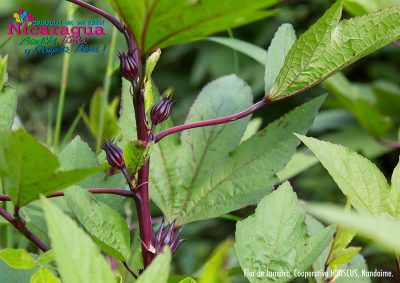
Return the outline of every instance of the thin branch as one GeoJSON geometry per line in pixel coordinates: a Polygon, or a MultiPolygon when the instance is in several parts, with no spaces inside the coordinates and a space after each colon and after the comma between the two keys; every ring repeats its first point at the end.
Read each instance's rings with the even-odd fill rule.
{"type": "Polygon", "coordinates": [[[379,142],[383,145],[390,148],[395,149],[400,149],[400,142],[394,141],[384,139],[380,138],[382,139],[379,139],[379,142]]]}
{"type": "Polygon", "coordinates": [[[28,239],[35,245],[44,252],[48,251],[49,247],[45,244],[30,231],[26,226],[22,219],[19,220],[15,218],[4,209],[4,208],[0,207],[0,215],[6,219],[9,222],[28,239]]]}
{"type": "Polygon", "coordinates": [[[73,3],[91,11],[98,14],[103,17],[107,19],[109,21],[121,32],[125,34],[125,28],[123,24],[117,19],[113,16],[102,10],[92,5],[82,1],[78,0],[66,0],[69,2],[73,3]]]}
{"type": "MultiPolygon", "coordinates": [[[[110,194],[122,196],[127,197],[131,197],[135,195],[130,191],[125,190],[121,189],[103,188],[94,188],[92,189],[88,189],[88,191],[94,194],[110,194]]],[[[47,198],[51,198],[60,197],[64,196],[64,192],[57,192],[47,196],[47,198]]],[[[10,197],[6,195],[0,195],[0,201],[11,201],[10,197]]]]}
{"type": "Polygon", "coordinates": [[[154,142],[158,142],[165,137],[171,134],[194,128],[203,127],[214,125],[222,124],[238,120],[252,114],[254,112],[260,108],[271,103],[268,99],[262,99],[262,100],[254,104],[247,109],[239,113],[224,117],[212,119],[204,121],[196,122],[173,127],[169,129],[159,132],[154,138],[154,142]]]}
{"type": "Polygon", "coordinates": [[[124,267],[125,267],[130,274],[136,279],[139,277],[133,272],[133,271],[127,264],[126,262],[123,262],[124,267]]]}

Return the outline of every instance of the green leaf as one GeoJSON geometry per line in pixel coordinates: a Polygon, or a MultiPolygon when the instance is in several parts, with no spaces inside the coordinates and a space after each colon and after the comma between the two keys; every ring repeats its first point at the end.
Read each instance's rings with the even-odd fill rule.
{"type": "Polygon", "coordinates": [[[7,248],[7,249],[0,250],[0,260],[2,260],[8,265],[11,267],[18,269],[31,269],[35,267],[36,265],[34,258],[25,250],[23,249],[11,249],[7,248]]]}
{"type": "Polygon", "coordinates": [[[299,107],[276,121],[272,123],[229,153],[229,157],[223,157],[224,163],[217,163],[208,168],[209,176],[204,177],[199,183],[195,183],[187,201],[182,207],[181,216],[179,220],[183,223],[208,218],[215,217],[257,202],[264,196],[270,192],[278,181],[276,173],[284,167],[293,155],[299,143],[293,137],[292,133],[298,131],[307,132],[319,108],[325,97],[320,97],[299,107]],[[284,139],[285,143],[279,142],[284,139]]]}
{"type": "Polygon", "coordinates": [[[379,10],[397,5],[400,5],[400,1],[398,0],[344,0],[344,7],[349,13],[353,15],[358,16],[374,12],[379,10]]]}
{"type": "Polygon", "coordinates": [[[265,77],[264,76],[265,84],[265,92],[269,93],[278,76],[280,71],[285,63],[285,59],[289,51],[297,39],[295,31],[291,24],[282,24],[279,28],[275,34],[273,39],[269,48],[266,60],[265,77]]]}
{"type": "Polygon", "coordinates": [[[215,37],[209,37],[208,40],[228,47],[244,54],[253,59],[257,62],[264,66],[266,64],[267,56],[267,51],[256,45],[237,39],[233,38],[215,37]]]}
{"type": "Polygon", "coordinates": [[[326,262],[332,269],[336,269],[338,265],[342,265],[351,261],[353,257],[357,255],[361,249],[361,247],[347,247],[356,234],[353,230],[342,228],[344,227],[338,227],[335,235],[330,253],[328,258],[326,262]]]}
{"type": "MultiPolygon", "coordinates": [[[[348,272],[348,275],[352,273],[357,272],[357,274],[361,275],[364,273],[369,271],[366,262],[364,258],[361,254],[357,254],[349,263],[342,265],[341,265],[339,269],[343,270],[343,272],[348,272]]],[[[368,276],[364,275],[365,276],[361,276],[356,279],[354,277],[348,276],[339,276],[335,281],[335,283],[371,283],[371,279],[368,276]]],[[[337,271],[340,272],[342,271],[337,271]]],[[[341,273],[344,274],[346,273],[341,273]]]]}
{"type": "Polygon", "coordinates": [[[228,275],[226,269],[224,268],[225,264],[229,258],[230,253],[233,247],[233,242],[230,238],[219,245],[201,269],[201,274],[200,272],[198,283],[207,283],[211,282],[216,283],[225,283],[229,282],[228,279],[228,275]]]}
{"type": "Polygon", "coordinates": [[[196,281],[194,279],[190,278],[186,278],[182,280],[178,283],[196,283],[196,281]]]}
{"type": "Polygon", "coordinates": [[[169,247],[165,248],[163,253],[158,255],[153,261],[145,270],[141,275],[136,282],[139,283],[167,283],[169,275],[170,266],[171,260],[171,253],[169,247]]]}
{"type": "Polygon", "coordinates": [[[373,91],[376,95],[377,103],[380,110],[385,114],[390,115],[394,117],[397,117],[400,110],[400,87],[396,84],[390,82],[384,81],[380,81],[373,84],[372,87],[373,91]]]}
{"type": "Polygon", "coordinates": [[[41,264],[48,264],[54,261],[54,250],[50,250],[40,255],[38,259],[38,263],[41,264]]]}
{"type": "Polygon", "coordinates": [[[103,257],[97,247],[87,234],[73,221],[55,206],[46,199],[42,199],[44,209],[50,236],[59,272],[64,283],[107,283],[114,282],[114,276],[109,265],[103,257]]]}
{"type": "Polygon", "coordinates": [[[350,150],[340,145],[333,144],[308,137],[297,135],[309,149],[313,152],[335,181],[338,186],[349,199],[352,205],[360,212],[368,212],[375,215],[388,211],[385,202],[389,196],[389,186],[385,177],[377,167],[367,159],[357,153],[350,150]]]}
{"type": "Polygon", "coordinates": [[[317,218],[323,220],[324,222],[337,224],[346,228],[355,230],[357,234],[370,239],[383,248],[384,248],[391,253],[395,250],[400,251],[400,240],[397,236],[400,232],[400,221],[388,218],[387,216],[374,216],[362,213],[360,214],[343,210],[343,208],[329,204],[308,204],[306,208],[308,212],[317,218]]]}
{"type": "Polygon", "coordinates": [[[152,147],[145,142],[139,141],[134,141],[125,145],[123,149],[123,156],[125,163],[131,172],[132,174],[136,174],[143,166],[149,158],[150,154],[150,148],[152,147]]]}
{"type": "MultiPolygon", "coordinates": [[[[7,68],[8,56],[1,57],[1,54],[0,57],[0,94],[3,90],[4,85],[7,81],[7,68]]],[[[0,104],[1,106],[1,102],[0,104]]]]}
{"type": "Polygon", "coordinates": [[[30,283],[30,277],[34,274],[35,270],[36,269],[15,269],[7,265],[7,264],[0,260],[0,282],[13,283],[30,283]]]}
{"type": "Polygon", "coordinates": [[[242,137],[241,142],[241,143],[247,140],[256,134],[259,130],[262,124],[262,119],[260,118],[255,118],[251,120],[250,120],[242,137]]]}
{"type": "Polygon", "coordinates": [[[289,52],[287,56],[284,64],[275,83],[270,92],[265,95],[271,100],[278,100],[305,90],[322,81],[341,69],[369,54],[391,43],[400,37],[400,6],[385,9],[376,13],[339,22],[342,10],[342,0],[335,3],[311,28],[298,39],[289,52]]]}
{"type": "Polygon", "coordinates": [[[362,126],[368,131],[374,135],[381,136],[387,132],[393,125],[392,121],[387,117],[383,116],[379,109],[370,102],[367,99],[360,91],[362,91],[353,86],[347,78],[343,74],[339,73],[324,81],[324,84],[327,88],[338,100],[344,107],[351,111],[362,126]]]}
{"type": "Polygon", "coordinates": [[[76,188],[71,188],[65,192],[65,199],[68,205],[77,217],[79,221],[105,252],[112,256],[117,258],[122,261],[126,261],[129,254],[130,238],[129,229],[126,222],[120,215],[120,214],[105,204],[96,200],[89,192],[76,188]]]}
{"type": "Polygon", "coordinates": [[[139,48],[147,55],[158,48],[164,48],[173,45],[189,42],[203,38],[210,34],[236,27],[273,15],[273,11],[265,9],[278,3],[278,0],[223,0],[219,1],[217,6],[213,0],[193,0],[189,1],[185,0],[178,0],[172,2],[168,0],[142,0],[133,2],[129,0],[109,0],[119,15],[133,32],[138,43],[139,48]]]}
{"type": "MultiPolygon", "coordinates": [[[[275,174],[284,167],[294,153],[298,143],[292,133],[297,131],[306,132],[309,128],[324,98],[320,97],[297,108],[238,146],[245,124],[231,124],[188,131],[182,135],[182,146],[175,155],[171,153],[179,148],[173,139],[161,151],[157,146],[153,153],[152,160],[158,166],[153,166],[151,181],[152,189],[152,198],[170,220],[177,218],[180,224],[215,217],[257,202],[266,194],[271,191],[273,187],[278,181],[275,174]]],[[[219,103],[215,106],[204,104],[199,120],[205,115],[212,114],[210,109],[219,109],[218,105],[226,105],[231,98],[227,96],[226,103],[219,103]]],[[[221,85],[224,90],[221,94],[233,94],[238,100],[240,96],[233,91],[225,91],[236,84],[230,82],[227,86],[221,85]]],[[[203,98],[209,103],[216,101],[207,97],[203,98]]],[[[234,107],[232,101],[227,107],[234,107]]],[[[204,99],[200,96],[196,103],[204,99]]],[[[206,115],[205,119],[214,118],[206,115]]],[[[229,116],[229,113],[220,113],[229,116]]]]}
{"type": "Polygon", "coordinates": [[[16,113],[17,105],[17,97],[15,89],[11,88],[7,86],[1,91],[0,92],[0,131],[6,130],[10,130],[12,126],[16,113]]]}
{"type": "Polygon", "coordinates": [[[118,123],[120,129],[122,134],[122,139],[121,143],[124,144],[137,139],[136,132],[136,125],[135,114],[133,106],[133,99],[130,93],[131,83],[123,78],[122,81],[122,89],[121,100],[120,117],[118,123]]]}
{"type": "Polygon", "coordinates": [[[307,230],[305,222],[305,213],[300,205],[298,200],[289,183],[283,183],[278,189],[267,196],[261,201],[257,207],[255,214],[242,221],[238,222],[236,229],[236,241],[235,246],[238,259],[246,277],[252,282],[287,282],[295,276],[292,272],[306,270],[313,263],[327,246],[335,230],[333,226],[328,227],[315,234],[311,237],[307,236],[307,230]],[[261,277],[248,275],[251,272],[258,272],[259,271],[283,272],[287,276],[271,277],[267,274],[261,277]]]}
{"type": "Polygon", "coordinates": [[[48,268],[42,267],[31,277],[30,282],[31,283],[61,283],[61,282],[48,268]]]}
{"type": "Polygon", "coordinates": [[[0,173],[5,191],[8,194],[15,205],[22,206],[37,198],[41,194],[49,194],[66,188],[80,181],[90,175],[99,170],[98,168],[89,168],[66,171],[57,171],[60,166],[56,156],[46,147],[34,138],[22,130],[16,132],[2,132],[0,135],[0,173]]]}
{"type": "Polygon", "coordinates": [[[153,71],[158,62],[161,55],[161,51],[162,50],[158,49],[156,51],[151,54],[148,58],[146,62],[146,79],[150,79],[153,71]]]}

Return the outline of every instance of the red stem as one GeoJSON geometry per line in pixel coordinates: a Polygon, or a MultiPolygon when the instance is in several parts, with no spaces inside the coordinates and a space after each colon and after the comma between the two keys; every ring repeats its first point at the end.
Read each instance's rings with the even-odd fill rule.
{"type": "MultiPolygon", "coordinates": [[[[92,189],[88,189],[88,191],[94,194],[111,194],[118,195],[126,197],[132,197],[134,194],[130,191],[125,190],[121,189],[103,188],[94,188],[92,189]]],[[[52,198],[64,196],[64,192],[57,192],[47,196],[47,198],[52,198]]],[[[6,195],[0,195],[0,201],[11,201],[10,197],[6,195]]]]}
{"type": "Polygon", "coordinates": [[[0,207],[0,215],[2,216],[16,228],[23,235],[28,239],[35,245],[44,252],[48,251],[49,249],[46,244],[45,244],[39,239],[26,227],[24,222],[16,219],[4,209],[5,208],[0,207]]]}
{"type": "Polygon", "coordinates": [[[247,109],[239,113],[224,117],[212,119],[204,121],[196,122],[182,125],[170,128],[166,130],[159,132],[154,138],[154,142],[158,142],[165,137],[171,134],[194,128],[203,127],[214,125],[222,124],[234,121],[245,117],[251,114],[260,108],[270,103],[267,99],[262,99],[262,100],[254,104],[247,109]]]}
{"type": "Polygon", "coordinates": [[[107,19],[109,21],[121,32],[125,34],[125,28],[123,24],[117,19],[113,16],[102,10],[94,6],[82,1],[78,0],[66,0],[69,2],[73,3],[91,11],[98,14],[103,17],[107,19]]]}
{"type": "MultiPolygon", "coordinates": [[[[138,173],[138,178],[137,187],[141,187],[136,192],[136,196],[135,200],[136,204],[138,220],[139,224],[140,236],[142,243],[143,259],[145,268],[150,264],[153,258],[153,254],[146,250],[146,246],[151,247],[153,243],[153,233],[150,210],[149,206],[150,204],[148,189],[149,173],[149,159],[138,173]]],[[[135,112],[137,135],[138,139],[145,142],[148,142],[149,138],[148,130],[146,124],[146,115],[144,105],[143,90],[142,88],[145,71],[143,67],[142,70],[141,79],[135,93],[133,93],[133,100],[135,112]]],[[[143,59],[143,66],[145,66],[145,62],[143,59]]]]}

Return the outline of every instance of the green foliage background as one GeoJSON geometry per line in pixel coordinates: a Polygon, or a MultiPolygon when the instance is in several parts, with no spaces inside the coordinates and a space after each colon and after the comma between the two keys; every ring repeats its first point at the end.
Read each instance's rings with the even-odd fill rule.
{"type": "MultiPolygon", "coordinates": [[[[398,161],[399,152],[379,143],[380,138],[398,141],[400,116],[400,73],[399,69],[400,47],[390,45],[357,62],[349,67],[340,75],[308,91],[308,95],[293,97],[257,112],[254,117],[262,118],[262,128],[294,107],[321,93],[330,93],[311,130],[313,136],[349,147],[361,153],[373,161],[386,177],[390,177],[398,161]]],[[[205,84],[219,77],[235,73],[250,85],[256,97],[261,98],[264,93],[264,67],[245,55],[209,40],[203,40],[163,49],[161,58],[153,74],[154,84],[160,91],[172,86],[175,90],[173,95],[177,100],[173,108],[172,117],[175,124],[183,123],[191,105],[205,84]]],[[[18,118],[25,128],[43,141],[49,142],[48,129],[54,127],[59,94],[63,59],[62,55],[25,57],[16,37],[9,42],[0,50],[2,55],[8,54],[8,68],[9,82],[18,92],[18,118]]],[[[223,266],[223,258],[230,250],[225,242],[215,250],[220,243],[235,234],[235,224],[229,216],[190,224],[185,229],[184,238],[189,239],[174,257],[172,272],[179,274],[194,274],[209,258],[216,265],[223,266]]],[[[279,26],[284,23],[292,23],[298,35],[304,32],[333,2],[328,0],[318,0],[300,1],[286,1],[278,5],[278,11],[272,17],[217,35],[227,37],[231,36],[258,45],[266,50],[279,26]]],[[[98,88],[102,86],[108,58],[106,53],[102,55],[71,54],[62,131],[65,135],[81,109],[90,113],[89,105],[98,88]]],[[[324,201],[344,204],[346,200],[326,170],[302,148],[303,158],[298,160],[301,165],[309,164],[309,168],[291,180],[291,184],[300,199],[308,201],[324,201]]],[[[0,44],[6,40],[4,34],[6,23],[12,19],[12,13],[22,7],[31,12],[39,19],[66,19],[66,6],[64,1],[52,1],[42,0],[30,1],[18,0],[14,1],[0,1],[0,44]]],[[[358,236],[352,246],[365,245],[361,253],[365,256],[370,270],[379,269],[395,271],[393,259],[367,240],[358,236]]],[[[0,247],[26,248],[27,241],[4,227],[0,220],[0,247]]],[[[96,130],[91,129],[80,119],[75,132],[96,149],[96,130]]],[[[122,86],[119,75],[115,72],[112,76],[109,102],[120,95],[122,86]]],[[[110,24],[106,24],[107,37],[96,39],[95,44],[110,44],[112,30],[110,24]]],[[[246,217],[254,212],[254,206],[233,213],[239,217],[246,217]]],[[[95,0],[94,4],[108,11],[112,10],[107,1],[95,0]]],[[[79,9],[74,18],[93,18],[92,14],[79,9]]],[[[125,50],[125,40],[119,35],[116,44],[116,50],[125,50]]],[[[105,120],[106,125],[111,124],[116,108],[110,105],[111,116],[105,120]]],[[[362,9],[347,6],[349,12],[356,14],[363,13],[362,9]]],[[[235,283],[244,282],[240,272],[232,278],[235,283]]],[[[228,282],[224,274],[218,274],[215,282],[228,282]]],[[[159,210],[153,205],[153,215],[161,215],[159,210]]],[[[375,279],[379,282],[396,282],[389,279],[375,279]]],[[[1,270],[8,268],[0,260],[1,270]]],[[[285,172],[281,172],[282,180],[286,179],[285,172]]],[[[230,270],[231,275],[238,271],[230,270]]],[[[132,206],[130,202],[126,207],[132,206]]]]}

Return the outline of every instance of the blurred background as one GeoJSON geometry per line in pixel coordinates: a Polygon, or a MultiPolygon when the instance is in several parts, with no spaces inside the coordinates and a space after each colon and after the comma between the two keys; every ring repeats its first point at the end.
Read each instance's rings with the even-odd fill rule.
{"type": "MultiPolygon", "coordinates": [[[[324,93],[330,94],[311,131],[312,135],[341,144],[356,150],[375,162],[386,175],[390,176],[399,158],[400,78],[400,47],[392,44],[350,66],[340,75],[298,97],[294,97],[257,112],[254,117],[262,118],[262,127],[311,97],[324,93]]],[[[12,20],[12,14],[22,7],[32,13],[38,19],[68,19],[67,11],[71,12],[64,1],[57,0],[13,1],[0,0],[0,55],[9,55],[8,62],[9,84],[18,91],[18,117],[22,126],[46,143],[52,144],[56,125],[57,110],[62,84],[62,71],[66,58],[61,54],[26,57],[17,36],[8,41],[6,23],[12,20]]],[[[173,87],[176,100],[172,112],[172,117],[175,124],[183,123],[190,106],[204,85],[221,76],[236,73],[251,86],[256,100],[262,97],[264,86],[264,67],[248,57],[209,40],[203,40],[197,42],[164,49],[160,60],[153,74],[154,83],[160,91],[173,87]]],[[[112,136],[118,131],[113,123],[118,115],[118,100],[121,94],[121,79],[117,71],[118,65],[116,52],[109,58],[109,46],[112,39],[112,26],[106,22],[105,28],[106,36],[95,38],[93,44],[101,46],[108,44],[106,52],[98,55],[79,53],[70,55],[66,83],[64,108],[60,130],[61,142],[65,143],[77,133],[96,150],[98,130],[91,117],[98,111],[95,98],[106,88],[109,97],[103,137],[112,136]]],[[[276,30],[283,23],[291,23],[299,36],[332,4],[332,0],[286,1],[277,6],[277,12],[272,17],[219,35],[241,39],[267,49],[276,30]]],[[[178,274],[194,274],[221,242],[234,235],[235,223],[228,217],[188,225],[185,229],[184,236],[187,240],[174,258],[174,271],[178,274]]],[[[305,159],[301,165],[308,168],[292,178],[291,183],[301,199],[344,203],[345,199],[332,179],[319,163],[305,159]]],[[[364,246],[362,253],[365,257],[370,270],[379,269],[396,271],[394,259],[363,239],[357,238],[353,244],[364,246]]],[[[87,19],[98,18],[81,9],[76,9],[74,19],[87,19]]],[[[113,11],[106,0],[90,1],[106,11],[113,11]]],[[[119,34],[116,39],[116,50],[125,51],[125,40],[119,34]]],[[[248,216],[255,208],[247,208],[233,214],[237,216],[248,216]]],[[[245,282],[238,271],[238,276],[232,276],[234,282],[245,282]]],[[[344,17],[359,13],[349,8],[344,17]]],[[[387,279],[372,279],[376,282],[399,282],[387,279]]],[[[233,262],[226,262],[230,266],[238,266],[233,262]]],[[[160,214],[154,206],[154,215],[160,214]]],[[[235,274],[235,270],[231,268],[230,273],[235,274]]]]}

